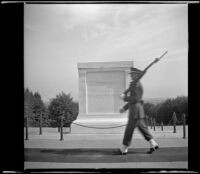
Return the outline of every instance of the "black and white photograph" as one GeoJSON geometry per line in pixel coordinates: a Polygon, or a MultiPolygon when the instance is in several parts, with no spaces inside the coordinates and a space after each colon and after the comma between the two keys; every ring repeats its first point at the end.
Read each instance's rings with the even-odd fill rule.
{"type": "Polygon", "coordinates": [[[91,1],[75,2],[68,3],[24,3],[23,32],[24,51],[23,55],[24,75],[24,136],[24,170],[65,170],[87,170],[91,169],[106,170],[126,169],[133,171],[162,171],[175,170],[187,172],[188,168],[188,66],[189,40],[188,3],[100,3],[91,1]]]}

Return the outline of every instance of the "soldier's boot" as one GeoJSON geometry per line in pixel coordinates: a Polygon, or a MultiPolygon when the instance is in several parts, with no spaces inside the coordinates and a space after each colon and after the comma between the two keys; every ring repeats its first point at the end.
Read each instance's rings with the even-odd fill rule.
{"type": "Polygon", "coordinates": [[[159,147],[157,143],[156,143],[154,139],[152,139],[149,141],[151,148],[150,146],[150,150],[146,153],[149,153],[150,154],[159,149],[159,147]]]}
{"type": "Polygon", "coordinates": [[[123,146],[119,149],[119,153],[122,155],[126,155],[128,152],[128,146],[125,145],[121,145],[123,146]]]}

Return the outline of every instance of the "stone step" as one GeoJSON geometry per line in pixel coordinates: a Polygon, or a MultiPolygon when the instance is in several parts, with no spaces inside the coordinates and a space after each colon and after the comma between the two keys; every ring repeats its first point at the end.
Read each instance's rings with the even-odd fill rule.
{"type": "Polygon", "coordinates": [[[76,118],[78,119],[73,122],[76,123],[85,123],[92,124],[90,123],[95,124],[101,124],[101,122],[104,126],[106,124],[121,123],[126,123],[127,121],[127,115],[125,114],[112,114],[108,115],[110,114],[102,115],[94,115],[90,114],[92,115],[80,115],[76,118]]]}
{"type": "Polygon", "coordinates": [[[79,133],[86,134],[122,134],[124,131],[125,126],[123,126],[121,125],[126,125],[127,121],[127,114],[101,114],[95,115],[89,114],[91,115],[79,115],[77,119],[78,120],[75,120],[71,126],[72,133],[75,134],[81,134],[79,133]],[[122,127],[118,127],[118,126],[120,126],[122,127]]]}

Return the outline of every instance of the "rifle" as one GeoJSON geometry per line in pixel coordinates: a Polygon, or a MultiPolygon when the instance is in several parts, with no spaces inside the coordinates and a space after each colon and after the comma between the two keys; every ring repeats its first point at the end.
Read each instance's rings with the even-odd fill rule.
{"type": "Polygon", "coordinates": [[[125,96],[129,91],[131,86],[135,86],[138,81],[142,78],[147,71],[153,64],[158,62],[158,61],[162,59],[160,58],[163,58],[165,54],[167,54],[168,51],[164,51],[166,52],[162,54],[159,58],[155,58],[155,60],[146,67],[142,72],[142,74],[137,77],[136,80],[132,81],[129,88],[126,90],[124,92],[125,96]]]}

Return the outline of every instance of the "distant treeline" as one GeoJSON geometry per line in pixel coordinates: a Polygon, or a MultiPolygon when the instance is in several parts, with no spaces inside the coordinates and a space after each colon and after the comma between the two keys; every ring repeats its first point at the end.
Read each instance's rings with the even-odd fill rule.
{"type": "Polygon", "coordinates": [[[73,101],[73,98],[69,95],[71,94],[65,94],[63,91],[54,98],[50,99],[50,102],[47,107],[47,105],[45,105],[41,98],[41,95],[37,92],[35,93],[31,92],[27,87],[24,92],[24,125],[26,120],[26,117],[28,117],[28,122],[29,126],[38,126],[39,124],[40,118],[42,118],[42,125],[47,127],[56,127],[59,125],[60,121],[60,116],[64,116],[64,126],[71,124],[74,120],[76,120],[78,113],[78,103],[73,101]],[[39,116],[43,115],[42,116],[42,117],[39,116]]]}
{"type": "MultiPolygon", "coordinates": [[[[48,106],[42,101],[41,96],[38,92],[34,93],[27,88],[24,91],[24,118],[28,117],[29,126],[38,126],[40,118],[42,118],[42,126],[57,127],[60,122],[60,116],[64,115],[64,126],[71,124],[75,120],[76,120],[79,112],[78,109],[78,103],[73,101],[73,99],[70,95],[63,92],[59,94],[54,98],[50,99],[48,106]],[[39,116],[42,115],[42,117],[39,116]]],[[[178,120],[181,120],[183,112],[186,116],[186,122],[187,124],[188,112],[188,97],[180,96],[172,100],[171,98],[157,104],[148,103],[144,103],[145,114],[149,117],[155,118],[157,123],[163,122],[164,124],[168,124],[172,117],[174,111],[175,112],[178,120]]]]}
{"type": "Polygon", "coordinates": [[[182,114],[184,113],[186,117],[186,122],[187,124],[188,114],[188,97],[184,96],[177,96],[179,97],[166,99],[166,100],[155,105],[156,104],[148,103],[144,103],[144,107],[146,115],[149,117],[155,118],[157,123],[159,123],[163,122],[165,125],[168,124],[172,117],[174,111],[176,114],[177,119],[181,122],[182,118],[182,114]]]}

